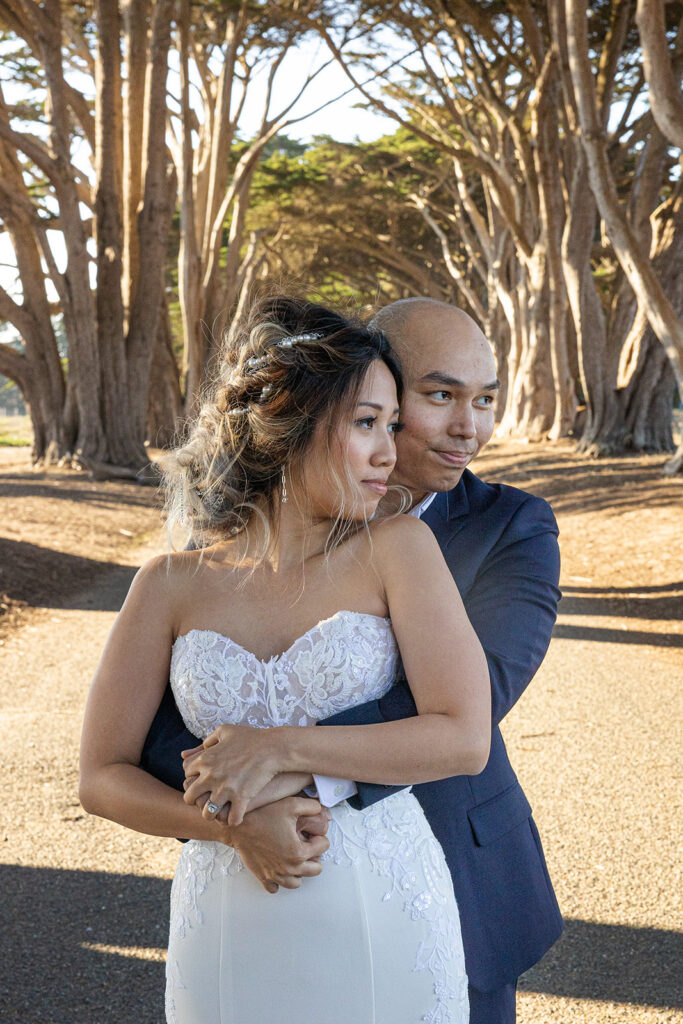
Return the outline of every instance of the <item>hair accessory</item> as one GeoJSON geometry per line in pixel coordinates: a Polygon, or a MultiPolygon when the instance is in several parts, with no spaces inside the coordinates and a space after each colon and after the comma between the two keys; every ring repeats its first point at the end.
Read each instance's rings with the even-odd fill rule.
{"type": "Polygon", "coordinates": [[[239,416],[245,414],[249,412],[249,409],[246,405],[241,407],[237,407],[225,411],[224,415],[229,416],[239,416]]]}
{"type": "Polygon", "coordinates": [[[274,347],[281,348],[290,348],[300,343],[310,341],[318,340],[322,339],[324,335],[320,333],[307,333],[283,339],[276,343],[274,347]]]}
{"type": "MultiPolygon", "coordinates": [[[[301,343],[319,340],[325,336],[321,333],[307,333],[282,339],[271,346],[271,349],[290,349],[301,343]]],[[[255,355],[246,360],[244,366],[246,373],[253,373],[269,362],[270,350],[266,354],[259,356],[255,355]]]]}
{"type": "Polygon", "coordinates": [[[287,503],[288,499],[287,497],[286,482],[285,470],[283,465],[281,472],[281,483],[282,487],[281,496],[281,503],[287,503]]]}
{"type": "Polygon", "coordinates": [[[272,391],[272,385],[266,385],[262,388],[259,401],[263,402],[268,396],[272,391]]]}

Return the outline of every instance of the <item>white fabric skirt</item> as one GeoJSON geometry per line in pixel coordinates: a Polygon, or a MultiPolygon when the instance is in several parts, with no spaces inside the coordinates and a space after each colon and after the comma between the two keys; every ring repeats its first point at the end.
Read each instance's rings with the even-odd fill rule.
{"type": "Polygon", "coordinates": [[[268,894],[229,848],[221,844],[192,841],[184,846],[173,883],[167,970],[166,1011],[168,1024],[299,1024],[304,1020],[319,1024],[466,1024],[469,1019],[466,975],[459,920],[450,876],[441,850],[416,799],[406,789],[360,812],[344,803],[333,809],[328,837],[331,844],[320,876],[304,879],[301,888],[268,894]]]}

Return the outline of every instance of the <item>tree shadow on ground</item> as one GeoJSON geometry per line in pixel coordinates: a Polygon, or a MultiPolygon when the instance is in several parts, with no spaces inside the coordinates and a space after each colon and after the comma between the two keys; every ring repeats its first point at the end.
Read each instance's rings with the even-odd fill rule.
{"type": "Polygon", "coordinates": [[[150,957],[166,947],[170,883],[164,879],[94,872],[12,867],[0,867],[0,886],[3,893],[3,927],[0,942],[0,1020],[27,1024],[117,1024],[160,1024],[163,1020],[164,964],[158,959],[144,959],[145,950],[150,957]],[[124,955],[127,949],[138,955],[124,955]]]}
{"type": "Polygon", "coordinates": [[[663,585],[659,588],[649,587],[639,587],[636,583],[630,588],[577,588],[563,584],[563,596],[559,611],[563,615],[597,615],[633,618],[648,620],[680,619],[683,608],[683,581],[663,585]]]}
{"type": "Polygon", "coordinates": [[[81,607],[91,609],[118,611],[135,570],[127,566],[74,555],[33,544],[0,537],[0,593],[5,593],[11,601],[33,606],[59,608],[68,607],[81,607]],[[116,570],[122,574],[120,601],[117,595],[105,599],[99,594],[93,599],[83,594],[83,600],[75,605],[69,601],[73,595],[90,586],[104,573],[109,573],[116,570]]]}
{"type": "Polygon", "coordinates": [[[34,499],[43,498],[86,503],[94,508],[108,508],[123,505],[135,507],[153,507],[159,505],[159,501],[150,489],[131,482],[101,482],[94,486],[85,480],[77,480],[59,475],[52,477],[45,475],[35,480],[26,481],[26,474],[15,474],[1,473],[0,478],[0,498],[25,498],[34,499]]]}
{"type": "Polygon", "coordinates": [[[639,928],[569,919],[562,937],[541,962],[524,975],[520,983],[521,989],[566,997],[676,1009],[683,1008],[683,993],[680,980],[680,965],[683,954],[683,933],[652,928],[639,928]]]}
{"type": "MultiPolygon", "coordinates": [[[[166,946],[170,882],[164,879],[96,872],[0,866],[0,884],[3,894],[4,925],[0,942],[0,1019],[9,1024],[95,1024],[161,1024],[163,1017],[164,968],[160,960],[150,959],[166,946]]],[[[665,930],[606,925],[570,919],[564,938],[521,980],[523,989],[570,997],[672,1008],[681,1005],[678,973],[683,935],[665,930]]]]}
{"type": "Polygon", "coordinates": [[[522,448],[517,452],[500,452],[494,444],[475,462],[474,471],[486,481],[505,483],[539,495],[549,501],[556,513],[585,513],[608,510],[615,515],[644,508],[675,505],[682,498],[681,478],[661,476],[666,457],[639,456],[593,460],[581,457],[567,444],[535,446],[533,450],[522,448]]]}
{"type": "MultiPolygon", "coordinates": [[[[683,605],[683,580],[665,584],[639,587],[636,583],[631,587],[575,587],[570,584],[563,586],[563,595],[559,608],[560,616],[598,616],[626,619],[640,620],[644,623],[658,620],[680,622],[683,605]]],[[[683,646],[683,634],[679,632],[666,633],[659,630],[633,629],[629,623],[628,629],[561,622],[554,627],[553,636],[562,639],[577,639],[619,643],[679,647],[683,646]]]]}
{"type": "Polygon", "coordinates": [[[659,647],[683,647],[683,634],[641,631],[629,629],[607,628],[588,626],[577,626],[559,623],[555,625],[552,634],[553,639],[562,639],[652,646],[659,647]]]}

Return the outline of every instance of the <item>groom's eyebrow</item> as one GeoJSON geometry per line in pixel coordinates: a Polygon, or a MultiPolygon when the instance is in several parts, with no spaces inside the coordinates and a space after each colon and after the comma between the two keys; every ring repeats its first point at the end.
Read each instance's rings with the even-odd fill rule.
{"type": "MultiPolygon", "coordinates": [[[[468,388],[472,385],[458,378],[453,377],[440,371],[433,371],[420,378],[420,382],[441,384],[450,387],[468,388]]],[[[496,379],[495,380],[482,386],[481,390],[491,391],[500,389],[501,385],[500,380],[496,379]]]]}

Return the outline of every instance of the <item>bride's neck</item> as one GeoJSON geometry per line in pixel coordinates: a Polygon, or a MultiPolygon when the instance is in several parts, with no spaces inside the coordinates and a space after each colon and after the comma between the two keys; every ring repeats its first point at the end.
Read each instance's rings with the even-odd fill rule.
{"type": "Polygon", "coordinates": [[[247,562],[258,558],[262,566],[274,574],[285,575],[295,569],[299,568],[308,560],[319,556],[324,553],[333,523],[329,518],[315,520],[304,514],[292,500],[280,505],[279,524],[270,526],[269,532],[258,514],[253,516],[248,528],[243,559],[247,562]],[[260,559],[267,540],[268,548],[265,559],[260,559]]]}

